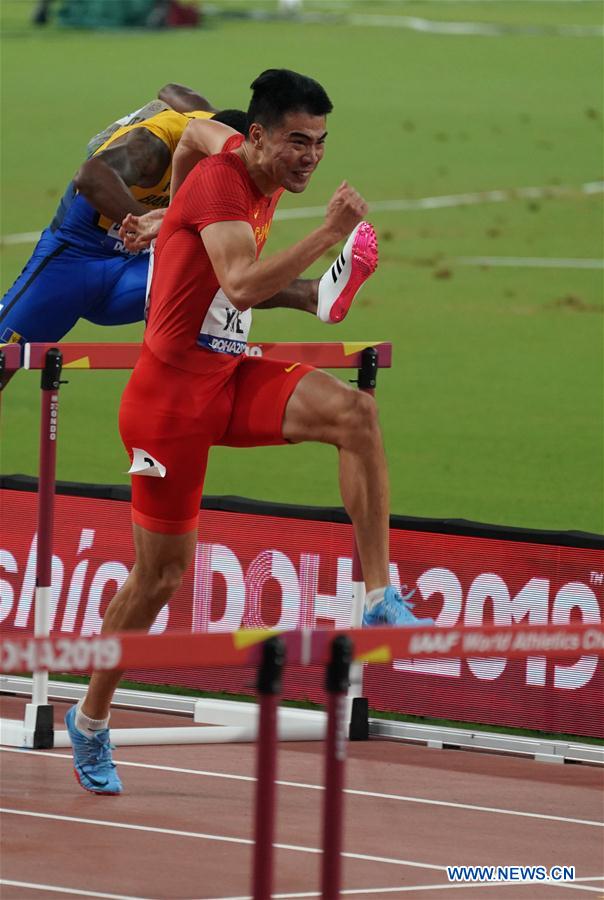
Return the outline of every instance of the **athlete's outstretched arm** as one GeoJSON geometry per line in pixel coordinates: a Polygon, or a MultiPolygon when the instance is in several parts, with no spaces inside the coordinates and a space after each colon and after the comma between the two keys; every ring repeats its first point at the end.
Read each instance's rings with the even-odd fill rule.
{"type": "Polygon", "coordinates": [[[167,104],[176,111],[181,113],[200,110],[209,112],[213,112],[217,109],[206,98],[190,88],[176,83],[168,83],[159,90],[157,95],[160,100],[167,104]]]}
{"type": "Polygon", "coordinates": [[[160,180],[170,161],[170,151],[163,141],[143,127],[134,129],[114,141],[108,148],[89,159],[81,166],[74,178],[75,187],[100,213],[115,222],[120,222],[129,212],[141,216],[148,208],[136,200],[128,188],[133,185],[152,187],[160,180]]]}
{"type": "Polygon", "coordinates": [[[251,226],[245,221],[216,222],[201,229],[200,235],[221,287],[233,305],[241,310],[256,306],[286,288],[327,250],[346,236],[363,218],[368,208],[362,197],[344,181],[336,191],[329,202],[324,223],[296,244],[263,260],[256,258],[256,244],[251,226]]]}
{"type": "Polygon", "coordinates": [[[238,133],[232,128],[220,122],[216,122],[211,119],[198,119],[190,122],[185,129],[173,155],[171,186],[171,201],[181,185],[194,166],[203,158],[221,152],[227,140],[238,133]]]}

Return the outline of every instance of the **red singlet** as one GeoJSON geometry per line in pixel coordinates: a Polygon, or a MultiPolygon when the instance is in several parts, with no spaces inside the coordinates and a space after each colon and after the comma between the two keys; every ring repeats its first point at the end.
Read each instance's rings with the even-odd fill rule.
{"type": "Polygon", "coordinates": [[[166,215],[156,245],[149,315],[142,354],[123,395],[120,410],[120,433],[131,459],[133,521],[154,532],[181,534],[196,528],[209,447],[214,444],[237,446],[260,446],[283,443],[282,425],[286,404],[297,383],[312,367],[244,355],[252,311],[239,312],[222,293],[199,233],[207,225],[223,221],[246,221],[253,229],[259,254],[268,234],[281,189],[270,197],[263,195],[251,179],[242,160],[231,151],[245,140],[238,135],[227,142],[224,152],[199,162],[181,187],[166,215]]]}
{"type": "Polygon", "coordinates": [[[230,151],[243,144],[244,136],[235,136],[225,143],[225,152],[205,159],[194,168],[178,192],[165,217],[155,248],[154,270],[150,298],[150,311],[145,337],[146,346],[162,361],[193,372],[209,372],[226,365],[231,369],[244,349],[251,322],[251,310],[242,313],[232,306],[221,290],[199,233],[205,227],[216,222],[241,221],[248,222],[254,233],[259,254],[269,233],[275,208],[283,189],[270,196],[262,194],[251,179],[242,160],[230,151]],[[201,347],[215,351],[209,354],[199,351],[201,347]]]}

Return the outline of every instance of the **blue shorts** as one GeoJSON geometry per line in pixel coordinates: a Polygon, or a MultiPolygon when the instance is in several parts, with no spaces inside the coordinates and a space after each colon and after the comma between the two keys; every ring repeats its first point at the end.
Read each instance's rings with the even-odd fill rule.
{"type": "Polygon", "coordinates": [[[46,228],[21,274],[0,302],[0,344],[12,342],[52,342],[61,340],[81,318],[100,325],[120,325],[143,320],[148,265],[149,257],[147,253],[129,257],[117,255],[95,257],[60,239],[46,228]]]}

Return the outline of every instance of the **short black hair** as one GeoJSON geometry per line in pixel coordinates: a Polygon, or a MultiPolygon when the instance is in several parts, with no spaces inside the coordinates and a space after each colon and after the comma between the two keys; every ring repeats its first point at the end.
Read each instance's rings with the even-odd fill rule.
{"type": "Polygon", "coordinates": [[[229,126],[239,132],[247,136],[248,130],[248,122],[247,113],[239,109],[226,109],[216,112],[212,117],[213,120],[229,126]]]}
{"type": "Polygon", "coordinates": [[[293,112],[304,112],[316,116],[326,115],[332,111],[333,105],[323,87],[313,79],[287,69],[268,69],[259,75],[250,86],[253,93],[247,115],[249,124],[256,122],[269,130],[281,124],[286,114],[293,112]]]}

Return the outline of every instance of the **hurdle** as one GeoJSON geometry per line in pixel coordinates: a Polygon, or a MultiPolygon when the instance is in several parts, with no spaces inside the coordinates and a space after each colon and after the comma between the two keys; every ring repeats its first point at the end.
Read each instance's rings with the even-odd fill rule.
{"type": "Polygon", "coordinates": [[[254,630],[213,634],[169,632],[157,635],[132,632],[97,636],[75,637],[21,635],[14,637],[0,637],[0,669],[12,673],[31,671],[88,671],[92,669],[186,667],[203,660],[205,666],[256,666],[258,674],[256,685],[259,697],[260,728],[257,736],[252,900],[270,900],[272,893],[277,764],[276,707],[281,688],[281,675],[284,664],[326,666],[327,721],[322,821],[321,898],[335,900],[341,896],[341,872],[345,760],[347,747],[346,704],[350,664],[391,665],[395,659],[412,657],[421,660],[461,657],[487,658],[502,654],[517,660],[535,654],[550,654],[562,659],[573,659],[586,652],[604,658],[604,624],[573,623],[562,625],[464,626],[443,630],[434,626],[406,628],[386,627],[340,630],[302,629],[286,631],[254,630]]]}
{"type": "MultiPolygon", "coordinates": [[[[49,635],[56,457],[60,384],[62,373],[72,370],[126,370],[134,368],[142,346],[137,343],[108,344],[104,343],[33,343],[22,346],[8,345],[0,349],[0,364],[9,369],[41,370],[40,454],[38,492],[38,537],[36,562],[35,635],[44,637],[49,635]]],[[[258,707],[254,704],[205,698],[196,701],[193,714],[194,727],[112,729],[112,738],[117,746],[147,744],[230,742],[254,741],[258,731],[258,707]]],[[[357,369],[357,389],[374,395],[376,387],[378,369],[392,367],[392,345],[387,342],[286,342],[282,343],[254,342],[248,344],[247,353],[251,356],[279,359],[331,369],[357,369]]],[[[69,746],[67,731],[54,732],[52,707],[48,701],[48,675],[33,671],[31,702],[26,705],[24,720],[0,719],[0,744],[38,749],[69,746]]],[[[279,740],[322,740],[326,734],[327,720],[325,712],[281,707],[278,716],[279,740]]],[[[346,700],[349,737],[353,740],[367,740],[369,735],[368,701],[363,695],[363,664],[355,663],[350,668],[350,681],[346,700]]],[[[360,556],[353,536],[352,565],[351,627],[361,626],[365,595],[360,556]]]]}

